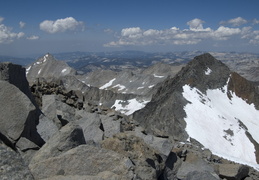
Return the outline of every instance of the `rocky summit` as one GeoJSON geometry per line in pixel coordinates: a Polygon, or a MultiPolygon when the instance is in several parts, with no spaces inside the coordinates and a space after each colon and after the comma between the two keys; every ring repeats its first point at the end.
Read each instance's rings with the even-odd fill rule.
{"type": "Polygon", "coordinates": [[[0,63],[0,179],[55,180],[105,180],[212,180],[254,180],[259,179],[259,137],[257,132],[259,128],[259,91],[257,86],[231,70],[224,64],[207,53],[196,57],[184,66],[165,65],[160,63],[143,69],[120,71],[102,71],[78,75],[75,70],[63,62],[56,60],[52,55],[47,54],[26,68],[8,63],[0,63]],[[105,78],[99,83],[98,78],[105,78]]]}

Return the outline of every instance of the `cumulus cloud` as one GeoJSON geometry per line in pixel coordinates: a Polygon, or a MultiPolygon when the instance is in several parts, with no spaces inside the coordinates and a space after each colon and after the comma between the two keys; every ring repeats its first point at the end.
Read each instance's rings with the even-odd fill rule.
{"type": "Polygon", "coordinates": [[[8,43],[12,42],[16,39],[19,39],[21,38],[26,34],[22,32],[14,33],[16,32],[12,32],[12,28],[8,27],[3,24],[1,24],[1,23],[3,20],[4,19],[0,17],[0,39],[0,43],[8,43]]]}
{"type": "Polygon", "coordinates": [[[20,21],[19,24],[20,28],[24,28],[26,24],[25,22],[20,21]]]}
{"type": "Polygon", "coordinates": [[[234,37],[242,39],[251,37],[252,36],[247,37],[248,34],[251,34],[251,27],[235,28],[228,27],[224,26],[221,26],[214,30],[208,27],[204,29],[203,25],[204,21],[196,18],[187,22],[189,29],[185,29],[181,30],[180,28],[174,27],[167,29],[162,30],[152,29],[148,29],[146,30],[139,27],[134,27],[126,28],[122,29],[117,41],[113,41],[104,45],[104,46],[109,47],[119,46],[136,45],[155,45],[159,44],[170,45],[170,44],[175,45],[193,45],[209,39],[215,41],[224,41],[234,37]]]}
{"type": "Polygon", "coordinates": [[[231,19],[227,21],[222,21],[219,23],[224,25],[229,24],[233,26],[240,26],[249,22],[245,19],[241,17],[236,17],[238,18],[231,19]]]}
{"type": "Polygon", "coordinates": [[[43,31],[50,33],[55,33],[69,31],[73,31],[81,28],[83,31],[83,23],[82,21],[78,21],[72,17],[68,17],[63,19],[58,19],[54,21],[50,20],[46,20],[40,23],[40,29],[43,31]]]}
{"type": "Polygon", "coordinates": [[[237,28],[232,28],[221,26],[217,29],[217,30],[213,32],[213,37],[214,35],[216,39],[221,40],[226,40],[230,38],[230,37],[241,33],[241,29],[237,28]]]}
{"type": "Polygon", "coordinates": [[[33,35],[26,38],[29,40],[35,40],[39,39],[39,36],[33,35]]]}

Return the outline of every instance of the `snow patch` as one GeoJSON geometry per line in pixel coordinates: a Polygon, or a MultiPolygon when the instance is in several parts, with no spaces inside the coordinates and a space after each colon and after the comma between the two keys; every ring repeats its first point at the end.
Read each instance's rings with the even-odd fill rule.
{"type": "Polygon", "coordinates": [[[111,107],[114,108],[114,106],[116,111],[120,111],[122,113],[126,115],[129,115],[140,109],[144,108],[149,101],[141,100],[137,100],[135,97],[134,99],[126,100],[127,101],[121,100],[116,100],[113,106],[111,107]]]}
{"type": "Polygon", "coordinates": [[[42,58],[44,58],[43,61],[43,63],[47,61],[47,59],[48,55],[46,55],[42,58]]]}
{"type": "Polygon", "coordinates": [[[116,79],[115,77],[114,79],[110,80],[110,81],[99,88],[100,89],[105,89],[111,86],[112,84],[116,79]]]}
{"type": "Polygon", "coordinates": [[[118,87],[119,88],[118,91],[120,91],[127,88],[126,87],[126,86],[118,84],[112,87],[114,88],[118,87]]]}
{"type": "Polygon", "coordinates": [[[41,73],[41,69],[38,71],[38,75],[41,73]]]}
{"type": "Polygon", "coordinates": [[[65,73],[67,70],[67,68],[66,68],[61,71],[63,73],[65,73]]]}
{"type": "Polygon", "coordinates": [[[26,70],[26,76],[28,74],[31,68],[31,66],[29,66],[26,70]]]}
{"type": "Polygon", "coordinates": [[[212,71],[210,68],[207,68],[206,72],[205,70],[205,75],[210,75],[212,71]]]}
{"type": "Polygon", "coordinates": [[[185,122],[186,120],[186,131],[190,137],[194,138],[207,148],[217,155],[235,162],[249,165],[259,170],[259,166],[256,161],[254,146],[248,138],[245,131],[249,132],[255,141],[259,142],[259,111],[255,109],[254,105],[250,105],[237,96],[233,92],[231,100],[227,97],[227,85],[220,89],[207,90],[205,94],[204,94],[195,88],[191,88],[188,84],[183,87],[183,96],[190,102],[184,108],[186,115],[185,122]]]}
{"type": "Polygon", "coordinates": [[[159,78],[164,78],[164,76],[160,76],[155,74],[153,74],[154,77],[159,78]]]}
{"type": "Polygon", "coordinates": [[[148,88],[152,88],[156,85],[151,85],[149,86],[148,87],[148,88]]]}
{"type": "Polygon", "coordinates": [[[143,87],[138,87],[137,90],[145,88],[143,87]]]}

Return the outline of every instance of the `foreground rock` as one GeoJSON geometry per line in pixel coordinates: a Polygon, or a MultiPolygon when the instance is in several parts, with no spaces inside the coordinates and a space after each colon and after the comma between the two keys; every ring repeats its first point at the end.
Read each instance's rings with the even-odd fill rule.
{"type": "Polygon", "coordinates": [[[30,163],[31,166],[36,163],[40,163],[42,161],[51,157],[54,157],[59,155],[82,144],[85,144],[85,140],[84,138],[82,129],[78,126],[70,123],[62,128],[60,131],[53,135],[39,151],[35,154],[30,163]]]}
{"type": "Polygon", "coordinates": [[[9,63],[0,64],[0,108],[0,132],[3,137],[1,139],[7,144],[11,147],[17,146],[20,150],[25,151],[29,149],[33,149],[41,147],[44,143],[44,140],[42,139],[37,131],[36,127],[39,121],[40,111],[37,106],[28,87],[28,83],[25,76],[25,69],[18,65],[14,65],[9,63]]]}
{"type": "Polygon", "coordinates": [[[91,146],[93,145],[81,145],[66,152],[58,156],[51,158],[46,159],[38,163],[35,163],[30,166],[31,171],[35,179],[51,178],[53,176],[62,175],[66,176],[73,175],[78,176],[87,175],[94,176],[98,176],[99,173],[104,172],[110,172],[111,178],[115,174],[121,179],[125,179],[125,180],[133,178],[133,173],[131,169],[133,166],[132,162],[127,158],[122,156],[116,152],[107,150],[102,148],[91,146]]]}
{"type": "Polygon", "coordinates": [[[24,162],[21,156],[12,149],[4,144],[0,139],[0,179],[5,180],[11,179],[14,180],[18,180],[22,179],[27,180],[32,180],[34,179],[25,163],[24,162]]]}

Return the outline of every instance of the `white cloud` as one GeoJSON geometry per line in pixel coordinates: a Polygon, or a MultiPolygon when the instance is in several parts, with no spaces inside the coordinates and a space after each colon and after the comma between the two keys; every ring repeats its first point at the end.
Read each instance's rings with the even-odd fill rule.
{"type": "Polygon", "coordinates": [[[19,24],[20,28],[24,28],[26,24],[25,22],[20,21],[19,24]]]}
{"type": "MultiPolygon", "coordinates": [[[[135,27],[125,28],[121,30],[120,36],[117,36],[117,41],[113,41],[103,45],[106,47],[135,46],[154,45],[192,45],[197,44],[201,42],[209,40],[215,43],[218,41],[224,41],[228,40],[232,38],[243,40],[249,40],[246,41],[255,44],[259,44],[259,32],[255,31],[250,26],[241,28],[234,28],[225,26],[221,26],[216,29],[213,29],[209,27],[205,28],[203,26],[204,21],[200,19],[196,18],[186,23],[189,25],[189,29],[182,29],[175,27],[168,29],[161,30],[153,29],[142,29],[139,27],[135,27]]],[[[240,20],[239,17],[235,19],[240,20]]],[[[229,22],[234,22],[233,20],[229,22]]]]}
{"type": "Polygon", "coordinates": [[[160,32],[159,30],[150,29],[148,30],[143,32],[143,35],[146,36],[157,36],[161,33],[160,32]]]}
{"type": "Polygon", "coordinates": [[[0,23],[2,23],[4,19],[3,17],[0,17],[0,23]]]}
{"type": "Polygon", "coordinates": [[[128,28],[122,29],[121,34],[123,36],[127,36],[131,38],[133,37],[133,38],[141,34],[142,33],[142,29],[141,31],[140,27],[131,27],[133,28],[128,28]]]}
{"type": "Polygon", "coordinates": [[[12,29],[8,27],[3,24],[0,24],[0,43],[8,43],[12,42],[16,39],[18,39],[22,38],[25,34],[22,32],[17,33],[13,32],[12,33],[12,29]]]}
{"type": "Polygon", "coordinates": [[[29,37],[26,38],[29,40],[35,40],[39,39],[39,36],[33,35],[29,37]]]}
{"type": "Polygon", "coordinates": [[[203,25],[201,25],[205,22],[200,19],[196,18],[188,22],[187,23],[188,26],[189,24],[190,30],[194,30],[194,31],[198,30],[202,30],[203,29],[203,25]]]}
{"type": "Polygon", "coordinates": [[[249,22],[245,19],[241,17],[236,17],[238,18],[231,19],[227,21],[221,21],[220,24],[229,24],[233,26],[240,26],[249,22]]]}
{"type": "Polygon", "coordinates": [[[241,33],[241,30],[238,28],[232,28],[221,26],[217,29],[217,30],[213,32],[213,36],[218,39],[221,40],[226,40],[230,38],[231,36],[236,35],[241,33]]]}
{"type": "Polygon", "coordinates": [[[46,20],[40,23],[40,29],[43,31],[50,33],[55,33],[69,31],[73,31],[79,28],[83,29],[83,23],[82,21],[78,21],[72,17],[68,17],[63,19],[58,19],[55,21],[50,20],[46,20]]]}

